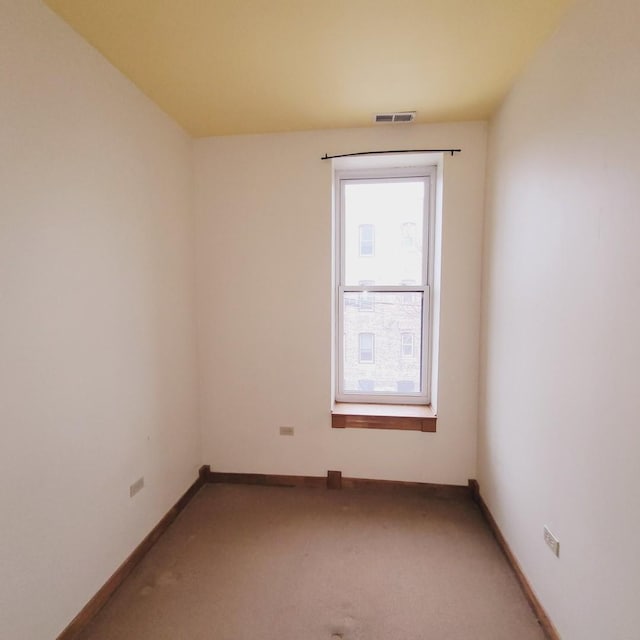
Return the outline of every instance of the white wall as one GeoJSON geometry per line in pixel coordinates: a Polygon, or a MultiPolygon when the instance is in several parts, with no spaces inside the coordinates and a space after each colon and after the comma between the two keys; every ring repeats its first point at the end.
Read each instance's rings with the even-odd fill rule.
{"type": "Polygon", "coordinates": [[[483,306],[483,342],[479,453],[480,489],[541,601],[565,640],[629,640],[639,635],[640,552],[639,418],[640,308],[640,145],[640,39],[640,4],[635,0],[578,0],[555,36],[543,47],[491,124],[483,306]],[[542,529],[545,523],[561,538],[560,559],[555,558],[543,544],[542,529]]]}
{"type": "Polygon", "coordinates": [[[335,131],[200,139],[195,145],[200,407],[204,461],[218,471],[319,475],[336,468],[348,476],[462,484],[475,475],[477,412],[477,382],[482,224],[486,126],[483,122],[426,126],[397,126],[335,131]],[[319,160],[326,153],[405,148],[462,147],[462,154],[445,158],[445,174],[440,354],[437,434],[368,430],[331,430],[330,425],[331,393],[332,185],[331,162],[319,160]],[[278,436],[279,425],[295,426],[295,437],[278,436]]]}
{"type": "Polygon", "coordinates": [[[52,640],[66,625],[198,475],[199,449],[195,410],[195,355],[191,140],[89,46],[37,0],[0,0],[0,537],[0,637],[15,640],[52,640]],[[144,474],[147,487],[133,499],[128,498],[129,485],[144,474]]]}

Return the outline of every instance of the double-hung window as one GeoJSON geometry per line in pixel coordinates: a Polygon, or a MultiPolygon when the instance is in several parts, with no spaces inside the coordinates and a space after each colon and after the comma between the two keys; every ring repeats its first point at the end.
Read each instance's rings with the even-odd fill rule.
{"type": "Polygon", "coordinates": [[[336,172],[336,179],[336,384],[335,397],[338,402],[415,404],[430,404],[431,324],[434,231],[433,214],[435,167],[425,167],[336,172]]]}

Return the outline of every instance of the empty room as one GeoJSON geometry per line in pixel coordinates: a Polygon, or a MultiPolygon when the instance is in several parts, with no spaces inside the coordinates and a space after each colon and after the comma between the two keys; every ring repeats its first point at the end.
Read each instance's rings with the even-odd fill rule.
{"type": "Polygon", "coordinates": [[[21,640],[638,640],[640,626],[640,433],[640,3],[633,0],[19,0],[0,2],[0,639],[21,640]]]}

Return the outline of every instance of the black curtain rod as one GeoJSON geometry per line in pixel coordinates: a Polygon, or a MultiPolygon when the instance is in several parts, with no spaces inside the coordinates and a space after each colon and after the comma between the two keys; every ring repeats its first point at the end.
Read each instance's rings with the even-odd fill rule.
{"type": "Polygon", "coordinates": [[[410,153],[451,153],[452,157],[456,153],[460,153],[462,149],[422,149],[408,150],[403,150],[373,151],[360,152],[334,155],[330,156],[326,154],[320,159],[323,160],[346,157],[369,155],[391,154],[410,153]]]}

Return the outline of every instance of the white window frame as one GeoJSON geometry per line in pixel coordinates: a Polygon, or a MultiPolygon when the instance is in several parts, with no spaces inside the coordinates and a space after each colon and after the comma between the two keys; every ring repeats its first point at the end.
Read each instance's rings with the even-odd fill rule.
{"type": "Polygon", "coordinates": [[[429,405],[431,401],[432,358],[433,344],[433,297],[437,165],[415,166],[417,167],[382,168],[336,171],[334,192],[336,217],[335,232],[335,279],[335,322],[336,326],[335,361],[336,365],[335,382],[335,400],[341,402],[395,404],[418,404],[429,405]],[[349,183],[376,181],[396,182],[413,178],[425,179],[425,189],[423,227],[423,247],[422,284],[394,286],[363,286],[345,285],[344,186],[349,183]],[[412,393],[402,394],[395,392],[366,393],[343,390],[344,374],[344,293],[364,291],[372,293],[381,292],[421,293],[423,298],[421,348],[421,390],[412,393]]]}

